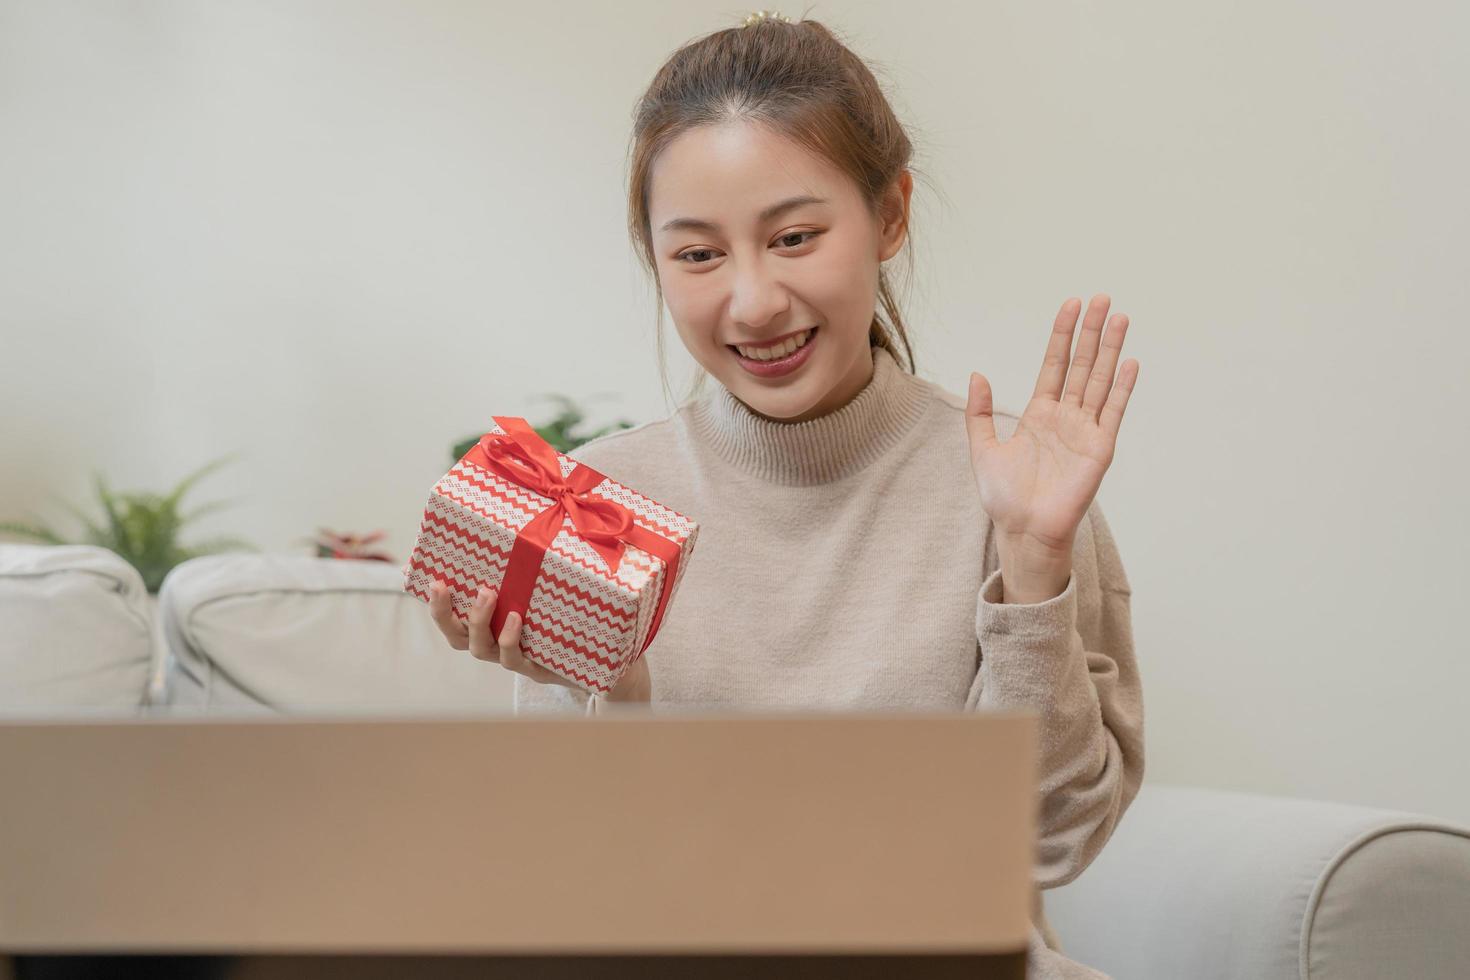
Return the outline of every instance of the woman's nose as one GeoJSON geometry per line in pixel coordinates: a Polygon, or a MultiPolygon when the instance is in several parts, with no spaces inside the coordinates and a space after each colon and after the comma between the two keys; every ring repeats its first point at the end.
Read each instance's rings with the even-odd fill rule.
{"type": "Polygon", "coordinates": [[[759,329],[785,312],[790,304],[786,288],[766,269],[757,266],[736,273],[730,303],[730,317],[735,321],[749,327],[759,329]]]}

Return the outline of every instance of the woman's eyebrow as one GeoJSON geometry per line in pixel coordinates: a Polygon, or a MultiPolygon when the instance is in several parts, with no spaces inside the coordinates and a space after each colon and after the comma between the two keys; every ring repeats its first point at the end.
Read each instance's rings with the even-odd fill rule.
{"type": "MultiPolygon", "coordinates": [[[[763,209],[758,216],[758,223],[764,223],[792,209],[809,204],[823,204],[828,203],[827,199],[808,195],[799,195],[784,199],[763,209]]],[[[683,217],[677,217],[661,225],[661,231],[682,230],[693,230],[711,232],[720,232],[720,228],[716,223],[703,219],[683,217]]]]}

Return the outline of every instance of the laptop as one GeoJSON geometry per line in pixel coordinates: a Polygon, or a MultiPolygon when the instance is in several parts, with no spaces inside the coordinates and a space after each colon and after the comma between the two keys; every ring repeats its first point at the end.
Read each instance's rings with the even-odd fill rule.
{"type": "Polygon", "coordinates": [[[73,718],[0,720],[0,949],[30,977],[94,975],[58,972],[79,965],[181,976],[645,977],[794,976],[1023,977],[1033,895],[1037,718],[1029,710],[962,713],[747,712],[674,714],[625,711],[605,716],[331,716],[73,718]]]}

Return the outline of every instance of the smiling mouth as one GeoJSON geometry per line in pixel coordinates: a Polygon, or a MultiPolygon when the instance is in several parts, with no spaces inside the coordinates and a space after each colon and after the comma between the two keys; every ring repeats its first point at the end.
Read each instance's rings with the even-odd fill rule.
{"type": "MultiPolygon", "coordinates": [[[[794,337],[798,337],[810,330],[810,335],[807,342],[814,338],[819,325],[813,325],[793,332],[768,344],[756,349],[765,350],[777,347],[794,337]]],[[[751,347],[753,345],[742,345],[727,344],[727,349],[740,355],[739,346],[751,347]]]]}

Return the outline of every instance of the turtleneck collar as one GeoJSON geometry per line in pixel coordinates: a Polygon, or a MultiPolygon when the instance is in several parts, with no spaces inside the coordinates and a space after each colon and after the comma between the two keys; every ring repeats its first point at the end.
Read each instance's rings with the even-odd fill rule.
{"type": "Polygon", "coordinates": [[[923,381],[904,371],[887,349],[872,346],[874,369],[870,382],[846,405],[824,416],[798,423],[773,422],[756,414],[720,384],[713,393],[693,403],[690,414],[694,429],[727,463],[759,477],[784,485],[810,485],[832,482],[862,470],[909,431],[924,412],[929,397],[923,381]]]}

